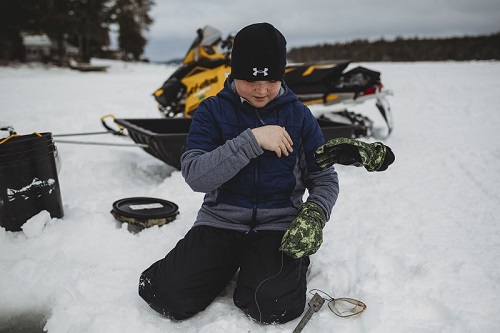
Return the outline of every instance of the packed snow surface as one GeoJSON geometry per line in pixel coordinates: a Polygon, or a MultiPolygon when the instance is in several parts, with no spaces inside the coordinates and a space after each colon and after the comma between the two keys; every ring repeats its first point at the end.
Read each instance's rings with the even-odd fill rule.
{"type": "MultiPolygon", "coordinates": [[[[396,162],[383,173],[368,173],[362,168],[338,167],[341,191],[331,219],[324,230],[324,244],[312,260],[308,284],[310,290],[319,289],[335,297],[352,297],[363,301],[368,308],[361,316],[347,319],[337,317],[325,306],[313,316],[303,332],[405,332],[500,332],[500,172],[500,62],[430,62],[426,63],[376,63],[358,64],[381,72],[384,85],[395,92],[389,99],[394,116],[395,130],[385,142],[396,153],[396,162]]],[[[57,143],[62,168],[58,174],[65,216],[54,220],[45,210],[29,220],[18,233],[0,229],[0,332],[84,332],[88,333],[185,332],[292,332],[300,319],[281,325],[261,325],[249,319],[233,305],[231,284],[205,311],[186,321],[176,322],[162,317],[149,308],[138,295],[138,278],[144,269],[167,254],[191,227],[204,194],[194,192],[185,184],[181,173],[137,147],[119,147],[57,143]],[[162,198],[177,203],[180,213],[175,221],[162,227],[152,227],[137,233],[131,232],[110,214],[113,202],[123,198],[138,196],[162,198]]],[[[0,121],[10,123],[18,133],[49,132],[56,134],[103,131],[99,118],[112,113],[118,118],[159,118],[160,114],[151,95],[176,68],[162,65],[128,63],[94,60],[98,64],[111,65],[106,73],[84,73],[68,69],[33,65],[0,68],[0,121]]],[[[132,139],[106,135],[72,138],[76,140],[121,143],[133,143],[132,139]]],[[[367,102],[353,110],[364,113],[383,126],[374,104],[367,102]]]]}

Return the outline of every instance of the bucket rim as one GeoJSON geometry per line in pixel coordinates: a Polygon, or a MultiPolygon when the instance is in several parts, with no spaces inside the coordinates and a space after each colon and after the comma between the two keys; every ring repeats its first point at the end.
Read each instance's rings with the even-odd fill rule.
{"type": "Polygon", "coordinates": [[[10,146],[9,149],[10,148],[14,145],[19,145],[26,144],[26,141],[30,141],[34,139],[47,141],[45,140],[52,140],[52,133],[50,132],[44,132],[40,133],[35,133],[23,135],[12,135],[0,141],[0,148],[10,146]]]}

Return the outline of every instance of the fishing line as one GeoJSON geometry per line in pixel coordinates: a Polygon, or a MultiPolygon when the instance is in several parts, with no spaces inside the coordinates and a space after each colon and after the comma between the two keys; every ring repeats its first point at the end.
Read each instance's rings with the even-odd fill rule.
{"type": "Polygon", "coordinates": [[[257,293],[262,284],[271,279],[275,278],[280,275],[282,271],[284,266],[284,255],[282,251],[280,251],[281,253],[281,266],[279,272],[273,276],[269,277],[265,279],[260,283],[259,284],[255,290],[254,296],[254,300],[257,306],[257,308],[259,312],[259,322],[262,322],[262,314],[257,299],[257,293]]]}

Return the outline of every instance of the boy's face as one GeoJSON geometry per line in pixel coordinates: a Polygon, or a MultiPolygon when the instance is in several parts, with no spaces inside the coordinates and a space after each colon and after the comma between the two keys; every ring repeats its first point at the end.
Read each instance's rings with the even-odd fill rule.
{"type": "Polygon", "coordinates": [[[281,81],[250,81],[235,79],[235,85],[238,95],[246,100],[250,103],[257,108],[261,108],[277,97],[281,86],[281,81]]]}

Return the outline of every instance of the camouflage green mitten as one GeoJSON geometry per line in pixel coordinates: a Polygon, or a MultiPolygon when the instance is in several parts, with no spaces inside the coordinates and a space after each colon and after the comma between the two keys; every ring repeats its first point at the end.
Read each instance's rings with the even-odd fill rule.
{"type": "Polygon", "coordinates": [[[299,258],[305,255],[310,255],[316,252],[322,244],[322,230],[326,222],[326,217],[322,208],[317,204],[313,202],[304,202],[301,206],[296,217],[290,224],[288,229],[283,236],[280,249],[292,258],[299,258]]]}
{"type": "Polygon", "coordinates": [[[395,156],[390,148],[380,142],[368,143],[353,139],[345,138],[336,138],[330,140],[316,150],[316,163],[323,169],[335,164],[362,166],[369,172],[386,170],[388,166],[394,162],[395,156]]]}

